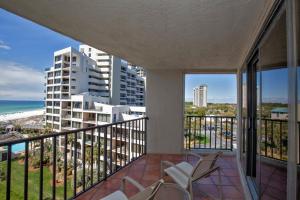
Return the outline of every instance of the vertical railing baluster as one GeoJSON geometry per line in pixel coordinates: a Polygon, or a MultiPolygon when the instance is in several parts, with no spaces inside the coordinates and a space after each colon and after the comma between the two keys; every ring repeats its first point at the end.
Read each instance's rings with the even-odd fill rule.
{"type": "Polygon", "coordinates": [[[231,121],[231,135],[230,144],[231,142],[230,146],[231,152],[233,149],[233,130],[234,122],[233,124],[234,119],[232,116],[231,121]]]}
{"type": "Polygon", "coordinates": [[[245,153],[245,137],[246,129],[245,125],[246,127],[245,119],[243,116],[242,120],[242,124],[243,128],[242,133],[242,153],[245,153]]]}
{"type": "Polygon", "coordinates": [[[73,162],[74,167],[74,171],[73,184],[73,196],[76,196],[77,180],[77,133],[79,132],[75,132],[74,135],[74,154],[73,159],[74,157],[74,164],[73,162]]]}
{"type": "Polygon", "coordinates": [[[118,124],[114,124],[116,125],[114,126],[113,131],[115,139],[114,138],[115,144],[115,167],[114,172],[118,170],[118,154],[117,145],[118,141],[117,140],[118,136],[118,132],[117,127],[118,129],[118,124]]]}
{"type": "Polygon", "coordinates": [[[124,156],[122,149],[123,151],[123,124],[121,121],[120,126],[120,144],[121,142],[120,153],[121,158],[120,161],[120,165],[123,166],[123,162],[124,156]]]}
{"type": "Polygon", "coordinates": [[[145,137],[144,136],[145,140],[145,144],[144,142],[145,146],[144,144],[145,151],[145,154],[147,154],[147,120],[149,119],[145,118],[144,119],[145,125],[144,129],[144,133],[145,137]]]}
{"type": "Polygon", "coordinates": [[[209,132],[210,136],[209,142],[210,141],[209,147],[211,150],[211,145],[212,139],[211,138],[212,124],[212,118],[210,115],[210,134],[209,132]]]}
{"type": "Polygon", "coordinates": [[[24,166],[24,200],[27,200],[28,198],[28,167],[29,151],[29,145],[27,140],[25,143],[25,151],[24,166]]]}
{"type": "Polygon", "coordinates": [[[142,118],[141,121],[140,131],[141,139],[141,144],[140,148],[141,148],[142,155],[144,155],[145,151],[144,153],[144,134],[143,129],[144,125],[144,121],[142,118]]]}
{"type": "Polygon", "coordinates": [[[57,162],[56,157],[56,153],[57,149],[56,144],[57,140],[55,135],[53,138],[53,167],[52,172],[53,170],[52,179],[52,199],[56,199],[56,160],[57,162]]]}
{"type": "Polygon", "coordinates": [[[222,149],[223,148],[222,143],[223,129],[223,119],[221,116],[220,120],[221,120],[220,124],[221,122],[220,127],[220,149],[222,149]]]}
{"type": "Polygon", "coordinates": [[[129,164],[131,162],[132,156],[132,146],[131,142],[133,141],[132,138],[131,126],[131,122],[130,121],[128,125],[129,133],[129,137],[128,135],[129,140],[128,144],[129,142],[129,151],[128,149],[129,155],[129,164]]]}
{"type": "Polygon", "coordinates": [[[280,133],[280,158],[282,161],[282,152],[283,154],[282,149],[282,122],[281,120],[279,126],[280,124],[280,131],[279,129],[280,133]]]}
{"type": "Polygon", "coordinates": [[[215,117],[215,138],[214,136],[215,140],[215,149],[217,149],[217,117],[215,117]]]}
{"type": "Polygon", "coordinates": [[[128,158],[127,155],[127,125],[126,127],[127,124],[125,120],[124,125],[124,134],[125,148],[125,166],[127,163],[128,158]]]}
{"type": "Polygon", "coordinates": [[[83,191],[85,191],[85,186],[86,188],[85,181],[86,183],[85,178],[86,180],[85,172],[86,164],[85,166],[86,162],[85,164],[86,160],[86,157],[85,159],[86,155],[85,156],[86,152],[86,131],[83,131],[83,136],[82,141],[83,139],[82,152],[82,163],[83,167],[82,165],[83,169],[82,170],[83,174],[83,178],[82,182],[83,186],[83,191]]]}
{"type": "Polygon", "coordinates": [[[197,117],[193,117],[194,123],[194,127],[193,140],[193,144],[194,148],[193,146],[194,150],[196,146],[196,139],[197,133],[196,135],[197,131],[197,117]]]}
{"type": "Polygon", "coordinates": [[[268,123],[267,125],[267,120],[265,120],[265,139],[264,143],[265,147],[265,156],[267,156],[267,139],[268,141],[267,134],[267,127],[268,123]]]}
{"type": "Polygon", "coordinates": [[[139,120],[139,126],[138,130],[139,130],[138,134],[139,144],[139,156],[141,156],[141,137],[140,133],[141,135],[140,126],[141,126],[140,119],[139,120]]]}
{"type": "Polygon", "coordinates": [[[134,125],[133,129],[134,127],[135,141],[135,158],[136,160],[138,156],[137,151],[137,121],[134,120],[133,123],[134,121],[134,125]]]}
{"type": "Polygon", "coordinates": [[[9,144],[7,148],[7,168],[6,183],[6,200],[10,200],[11,182],[11,147],[12,149],[11,144],[9,144]]]}
{"type": "Polygon", "coordinates": [[[189,147],[189,151],[191,148],[191,117],[189,117],[189,141],[188,143],[189,147]]]}
{"type": "Polygon", "coordinates": [[[91,132],[91,159],[90,166],[91,164],[90,169],[91,169],[90,176],[91,176],[90,179],[90,186],[94,185],[93,184],[93,170],[94,158],[93,160],[94,154],[94,142],[93,144],[94,140],[94,129],[92,129],[91,132]]]}
{"type": "Polygon", "coordinates": [[[64,175],[63,173],[64,179],[64,200],[68,199],[67,198],[67,146],[68,138],[67,134],[64,134],[64,139],[65,137],[64,144],[64,175]]]}
{"type": "Polygon", "coordinates": [[[273,159],[273,148],[274,142],[273,138],[274,140],[273,135],[274,137],[273,130],[273,124],[274,126],[273,121],[271,121],[271,156],[273,159]]]}
{"type": "MultiPolygon", "coordinates": [[[[204,134],[206,137],[206,130],[207,126],[206,121],[206,116],[204,116],[204,134]]],[[[210,133],[209,140],[209,148],[211,148],[211,135],[210,133]]]]}
{"type": "MultiPolygon", "coordinates": [[[[225,147],[226,151],[227,149],[227,143],[228,133],[228,129],[227,131],[228,125],[227,126],[228,122],[228,119],[226,116],[225,127],[226,133],[225,140],[225,144],[226,142],[225,147]]],[[[232,134],[232,133],[231,132],[231,134],[232,134]]]]}
{"type": "Polygon", "coordinates": [[[104,133],[104,171],[103,169],[104,173],[104,178],[106,181],[107,175],[107,128],[109,127],[105,126],[104,133]]]}
{"type": "Polygon", "coordinates": [[[43,198],[43,165],[44,155],[43,157],[44,153],[44,141],[45,140],[41,139],[40,144],[41,145],[40,148],[40,175],[39,190],[39,199],[42,200],[43,198]]]}
{"type": "Polygon", "coordinates": [[[100,158],[101,154],[100,156],[101,148],[100,133],[101,129],[98,127],[97,132],[98,130],[97,139],[97,144],[98,144],[97,148],[98,146],[97,151],[97,181],[100,182],[100,158]]]}
{"type": "MultiPolygon", "coordinates": [[[[199,139],[198,137],[199,143],[198,148],[201,148],[201,131],[202,127],[200,126],[202,126],[201,121],[202,121],[202,117],[200,115],[199,119],[200,117],[199,124],[199,139]]],[[[205,117],[204,116],[204,118],[205,118],[205,117]]]]}
{"type": "Polygon", "coordinates": [[[205,135],[204,142],[204,146],[206,149],[206,142],[207,128],[207,119],[206,121],[207,117],[205,115],[204,117],[204,127],[205,125],[204,134],[205,135]]]}
{"type": "Polygon", "coordinates": [[[110,174],[114,173],[112,171],[113,168],[112,167],[112,158],[113,160],[112,155],[112,146],[113,132],[113,128],[111,124],[110,129],[110,146],[109,150],[110,154],[110,167],[109,165],[110,169],[110,174]]]}

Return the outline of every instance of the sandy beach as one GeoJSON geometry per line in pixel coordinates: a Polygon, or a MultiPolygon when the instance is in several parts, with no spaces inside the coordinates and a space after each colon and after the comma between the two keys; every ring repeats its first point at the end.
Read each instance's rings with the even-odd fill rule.
{"type": "Polygon", "coordinates": [[[0,122],[10,121],[11,120],[15,120],[19,119],[32,117],[36,116],[43,115],[45,111],[44,109],[38,109],[40,110],[28,111],[20,112],[8,114],[4,114],[0,115],[0,122]]]}

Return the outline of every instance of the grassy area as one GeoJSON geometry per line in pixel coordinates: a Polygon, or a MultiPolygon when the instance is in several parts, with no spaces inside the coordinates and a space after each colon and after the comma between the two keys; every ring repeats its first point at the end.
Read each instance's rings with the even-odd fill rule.
{"type": "MultiPolygon", "coordinates": [[[[194,146],[200,146],[198,145],[202,144],[200,145],[209,144],[210,140],[208,136],[205,137],[204,135],[195,135],[197,136],[192,136],[191,139],[191,144],[192,148],[194,146]]],[[[187,144],[184,145],[187,147],[188,147],[189,139],[188,137],[187,140],[187,144]]]]}
{"type": "MultiPolygon", "coordinates": [[[[15,160],[12,161],[11,182],[11,199],[15,200],[24,198],[24,165],[19,163],[15,160]]],[[[30,170],[28,178],[28,199],[33,200],[39,199],[39,194],[40,174],[40,170],[38,169],[36,170],[30,170]]],[[[44,186],[43,193],[43,199],[52,199],[52,174],[48,167],[43,167],[43,177],[44,181],[43,188],[44,186]]],[[[6,199],[6,180],[0,182],[0,200],[6,199]]],[[[56,185],[56,199],[63,199],[63,184],[56,185]]],[[[71,178],[67,182],[67,192],[68,198],[72,196],[71,178]]],[[[6,171],[6,162],[1,162],[0,164],[2,170],[6,171]]]]}

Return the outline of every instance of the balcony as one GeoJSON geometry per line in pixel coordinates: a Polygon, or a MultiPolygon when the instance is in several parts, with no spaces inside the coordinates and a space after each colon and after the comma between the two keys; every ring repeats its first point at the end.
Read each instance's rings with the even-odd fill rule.
{"type": "MultiPolygon", "coordinates": [[[[297,75],[299,66],[299,8],[298,0],[261,1],[257,0],[241,1],[236,0],[217,3],[213,1],[192,1],[188,3],[181,1],[175,1],[170,4],[168,0],[158,4],[154,1],[147,2],[147,6],[141,6],[133,1],[119,1],[115,3],[109,0],[103,7],[99,1],[86,2],[80,1],[74,6],[62,1],[61,8],[70,7],[71,13],[63,9],[56,9],[57,5],[46,1],[37,1],[33,4],[26,1],[1,1],[0,4],[3,8],[68,36],[97,47],[103,44],[106,51],[130,61],[143,64],[147,72],[147,94],[144,99],[147,104],[147,114],[150,118],[147,129],[147,152],[152,153],[141,158],[145,164],[151,165],[153,154],[164,157],[168,154],[179,154],[185,149],[201,152],[214,149],[237,154],[237,162],[244,188],[246,199],[253,197],[269,199],[299,199],[300,191],[299,154],[299,130],[298,123],[300,119],[299,110],[299,79],[297,75]],[[237,116],[233,118],[203,116],[184,118],[184,108],[185,94],[184,73],[230,73],[236,75],[237,83],[237,116]],[[267,103],[282,102],[288,109],[288,128],[287,121],[278,122],[267,119],[256,119],[258,113],[263,113],[265,100],[269,100],[267,103]],[[137,30],[138,37],[128,36],[125,42],[122,34],[111,35],[116,29],[126,33],[130,30],[137,30]],[[265,75],[274,70],[283,70],[270,80],[265,75]],[[273,95],[267,90],[269,84],[274,87],[280,96],[273,95]],[[93,26],[82,18],[93,19],[99,26],[93,26]],[[118,18],[118,23],[107,23],[107,19],[118,18]],[[90,12],[82,12],[83,7],[88,7],[90,12]],[[128,19],[138,18],[140,20],[131,20],[128,28],[128,19]],[[149,15],[149,6],[155,11],[149,15]],[[76,22],[78,26],[67,26],[76,22]],[[260,127],[256,131],[256,121],[260,127]],[[102,34],[104,25],[106,34],[102,34]],[[273,97],[280,97],[275,102],[273,97]],[[52,16],[51,20],[44,16],[52,16]],[[259,166],[259,170],[254,170],[259,166]],[[128,8],[125,12],[124,7],[128,8]]],[[[92,185],[84,184],[94,176],[79,178],[75,177],[75,188],[60,193],[69,198],[76,197],[87,190],[92,185]],[[82,187],[76,188],[76,180],[81,180],[77,183],[82,187]]],[[[103,190],[112,187],[116,190],[112,176],[102,183],[103,190]]],[[[101,187],[99,185],[85,193],[94,199],[101,187]]],[[[119,162],[111,156],[104,158],[111,164],[119,162]]],[[[119,154],[118,149],[114,151],[104,151],[108,156],[111,152],[119,154]]],[[[132,163],[130,168],[139,168],[137,162],[132,163]]],[[[142,184],[148,179],[145,172],[142,184]]],[[[89,77],[100,81],[105,78],[89,77]]],[[[230,164],[221,163],[225,169],[230,164]]],[[[111,130],[101,126],[104,132],[111,130]]],[[[214,194],[214,190],[208,188],[209,193],[214,194]]],[[[103,141],[110,142],[115,138],[111,138],[103,141]]],[[[60,183],[68,185],[65,180],[60,183]]],[[[103,168],[108,169],[106,163],[103,168]]],[[[227,199],[234,199],[233,195],[227,199]]],[[[156,176],[148,182],[155,180],[156,176]]],[[[175,161],[175,157],[169,159],[175,161]]],[[[144,167],[144,173],[148,167],[144,167]]],[[[107,170],[103,174],[108,175],[107,170]]]]}
{"type": "MultiPolygon", "coordinates": [[[[7,158],[5,162],[6,170],[5,178],[6,186],[10,192],[5,194],[7,199],[9,197],[14,198],[15,193],[18,188],[14,186],[15,181],[20,181],[25,184],[22,185],[23,197],[36,198],[57,198],[98,199],[118,189],[120,185],[121,178],[126,175],[138,180],[146,187],[160,178],[160,160],[167,160],[176,163],[182,161],[185,157],[179,154],[146,154],[146,130],[147,118],[137,119],[82,129],[69,129],[65,126],[65,132],[0,143],[0,147],[5,147],[7,150],[7,158]],[[37,181],[41,192],[37,193],[32,193],[32,174],[36,172],[37,181]],[[12,151],[15,144],[23,144],[24,148],[21,153],[12,151]],[[25,172],[19,180],[15,176],[17,170],[21,170],[25,172]],[[36,166],[32,165],[34,159],[37,159],[36,166]],[[80,140],[84,145],[81,147],[80,140]],[[56,187],[51,187],[50,183],[56,187]],[[35,152],[36,156],[31,153],[35,152]],[[34,147],[38,144],[38,148],[34,147]],[[19,165],[18,169],[15,165],[19,165]]],[[[243,190],[237,168],[236,157],[233,155],[225,155],[216,163],[222,168],[222,190],[225,198],[244,199],[243,190]]],[[[218,194],[216,185],[217,177],[215,173],[214,175],[196,183],[194,191],[194,198],[206,198],[202,191],[213,197],[218,194]]],[[[127,193],[129,196],[137,192],[132,188],[127,188],[127,193]]],[[[194,164],[197,161],[193,159],[189,161],[194,164]]],[[[171,181],[167,177],[165,181],[171,181]]]]}

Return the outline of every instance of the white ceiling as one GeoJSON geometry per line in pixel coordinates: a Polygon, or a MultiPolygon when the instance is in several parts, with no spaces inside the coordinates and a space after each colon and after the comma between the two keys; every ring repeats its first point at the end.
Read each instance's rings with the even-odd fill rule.
{"type": "Polygon", "coordinates": [[[123,58],[129,61],[147,68],[158,69],[211,70],[234,70],[242,64],[257,34],[272,5],[275,0],[139,0],[54,0],[0,0],[0,7],[85,43],[123,58]]]}

